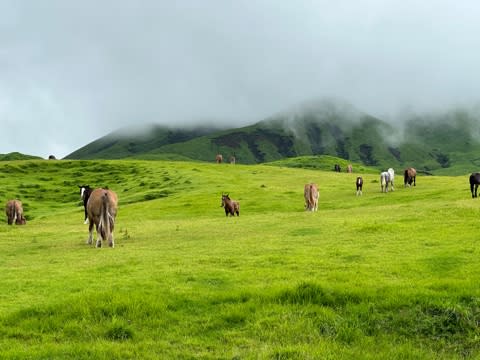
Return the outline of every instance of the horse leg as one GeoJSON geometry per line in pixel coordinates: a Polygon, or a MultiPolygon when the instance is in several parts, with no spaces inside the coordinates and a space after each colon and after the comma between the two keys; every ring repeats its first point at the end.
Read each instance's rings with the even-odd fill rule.
{"type": "Polygon", "coordinates": [[[90,222],[89,227],[89,238],[88,236],[87,244],[91,245],[93,241],[93,226],[94,226],[93,222],[90,222]]]}
{"type": "Polygon", "coordinates": [[[479,184],[475,184],[475,199],[477,196],[477,191],[479,184]]]}
{"type": "Polygon", "coordinates": [[[88,218],[87,211],[86,203],[84,203],[84,211],[85,217],[84,224],[88,224],[89,220],[88,218]]]}

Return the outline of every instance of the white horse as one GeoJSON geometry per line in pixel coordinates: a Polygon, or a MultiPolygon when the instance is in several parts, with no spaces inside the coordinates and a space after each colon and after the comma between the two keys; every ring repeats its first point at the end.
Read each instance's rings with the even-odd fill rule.
{"type": "Polygon", "coordinates": [[[390,174],[387,172],[389,171],[383,171],[380,176],[381,190],[382,194],[384,191],[385,193],[388,192],[388,185],[390,181],[390,174]]]}
{"type": "Polygon", "coordinates": [[[392,192],[393,190],[394,192],[394,170],[393,168],[389,168],[387,171],[389,175],[389,180],[392,192]]]}

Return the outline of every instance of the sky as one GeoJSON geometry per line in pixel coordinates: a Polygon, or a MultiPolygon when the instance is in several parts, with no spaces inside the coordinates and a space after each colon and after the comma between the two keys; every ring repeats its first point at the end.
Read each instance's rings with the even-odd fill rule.
{"type": "Polygon", "coordinates": [[[327,97],[342,99],[364,112],[396,122],[403,110],[427,111],[480,102],[480,1],[474,0],[355,0],[99,0],[11,0],[0,0],[0,153],[18,152],[45,157],[52,155],[61,158],[102,136],[123,127],[151,123],[179,126],[208,122],[234,127],[251,124],[303,102],[327,97]]]}

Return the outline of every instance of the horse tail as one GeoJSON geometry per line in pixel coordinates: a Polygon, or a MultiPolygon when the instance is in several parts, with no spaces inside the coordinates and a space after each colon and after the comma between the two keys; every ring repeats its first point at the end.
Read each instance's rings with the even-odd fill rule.
{"type": "Polygon", "coordinates": [[[10,201],[8,205],[8,223],[9,225],[13,224],[16,220],[17,216],[16,212],[15,203],[14,201],[10,201]]]}
{"type": "MultiPolygon", "coordinates": [[[[111,232],[114,225],[114,218],[111,213],[111,205],[109,196],[107,191],[105,191],[102,198],[102,202],[100,215],[100,219],[98,227],[98,230],[104,239],[110,242],[111,236],[112,236],[111,232]]],[[[113,239],[111,243],[113,245],[113,239]]]]}

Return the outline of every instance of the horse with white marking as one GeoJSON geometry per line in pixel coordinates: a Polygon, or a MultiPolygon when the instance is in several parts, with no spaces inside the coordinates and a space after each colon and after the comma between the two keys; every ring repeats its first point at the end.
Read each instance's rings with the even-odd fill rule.
{"type": "Polygon", "coordinates": [[[81,185],[77,186],[80,188],[80,197],[83,202],[84,208],[84,224],[87,224],[88,222],[87,209],[87,203],[93,189],[88,185],[81,185]]]}
{"type": "Polygon", "coordinates": [[[89,224],[89,237],[86,244],[92,244],[93,238],[93,226],[95,225],[97,236],[96,247],[102,247],[102,241],[108,241],[109,246],[113,248],[114,246],[114,237],[113,235],[115,220],[117,213],[118,199],[116,193],[110,190],[101,188],[97,188],[91,192],[90,196],[87,203],[87,213],[89,224]]]}
{"type": "Polygon", "coordinates": [[[356,179],[356,194],[357,196],[362,195],[363,183],[363,178],[360,176],[359,175],[356,179]]]}

